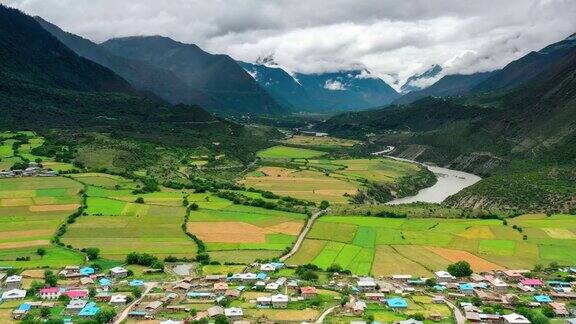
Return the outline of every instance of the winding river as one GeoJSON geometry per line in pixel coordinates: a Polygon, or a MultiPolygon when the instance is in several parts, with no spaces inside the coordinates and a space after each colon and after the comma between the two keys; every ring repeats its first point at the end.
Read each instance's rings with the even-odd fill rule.
{"type": "Polygon", "coordinates": [[[392,205],[403,204],[418,202],[441,203],[448,197],[459,192],[460,191],[465,188],[472,185],[481,180],[481,178],[473,174],[425,164],[410,160],[387,156],[389,158],[421,164],[435,174],[438,180],[433,186],[420,190],[416,195],[393,200],[387,203],[392,205]]]}

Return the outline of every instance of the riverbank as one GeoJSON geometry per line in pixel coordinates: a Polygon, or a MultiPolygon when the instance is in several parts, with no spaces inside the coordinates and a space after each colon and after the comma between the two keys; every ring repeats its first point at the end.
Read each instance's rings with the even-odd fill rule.
{"type": "Polygon", "coordinates": [[[415,195],[392,200],[392,201],[385,203],[390,205],[407,204],[417,202],[438,203],[442,203],[445,199],[476,183],[482,179],[481,177],[470,173],[434,166],[419,162],[391,156],[386,156],[396,160],[417,163],[422,165],[435,174],[438,180],[435,184],[430,187],[422,189],[415,195]]]}

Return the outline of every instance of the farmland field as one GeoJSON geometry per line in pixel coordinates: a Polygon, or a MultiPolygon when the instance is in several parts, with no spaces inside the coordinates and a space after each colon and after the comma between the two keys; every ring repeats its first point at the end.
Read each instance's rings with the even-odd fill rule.
{"type": "Polygon", "coordinates": [[[467,260],[476,271],[486,271],[502,268],[532,268],[536,263],[547,264],[554,261],[567,265],[576,263],[576,255],[570,252],[576,247],[576,240],[568,237],[576,232],[576,218],[569,215],[526,215],[507,220],[508,227],[498,220],[462,219],[397,219],[357,216],[324,216],[317,221],[304,242],[303,247],[287,262],[295,264],[312,263],[325,268],[335,263],[358,274],[388,275],[402,273],[428,275],[434,271],[445,269],[447,265],[459,260],[467,260]],[[520,227],[526,238],[511,226],[520,227]]]}
{"type": "Polygon", "coordinates": [[[354,195],[365,187],[367,181],[395,186],[400,178],[417,175],[423,170],[416,164],[384,158],[364,159],[320,159],[300,158],[298,154],[290,156],[293,161],[284,167],[274,166],[264,166],[249,174],[241,182],[246,186],[274,192],[280,195],[293,197],[317,202],[326,200],[332,203],[342,204],[349,202],[349,197],[354,195]]]}
{"type": "Polygon", "coordinates": [[[102,187],[118,186],[122,188],[135,186],[132,182],[123,178],[98,174],[91,174],[86,176],[77,176],[78,180],[100,185],[101,187],[88,186],[87,190],[86,215],[79,217],[75,223],[70,225],[62,240],[65,244],[69,244],[77,248],[94,247],[100,248],[102,256],[110,259],[121,260],[130,252],[150,253],[162,257],[169,255],[181,257],[193,257],[196,253],[196,244],[184,234],[181,228],[186,210],[182,205],[183,197],[189,194],[178,191],[170,191],[138,195],[133,195],[130,190],[120,189],[107,189],[102,187]],[[145,203],[135,203],[136,197],[142,197],[145,203]],[[154,200],[157,196],[162,196],[162,201],[154,200]]]}
{"type": "Polygon", "coordinates": [[[326,137],[309,136],[295,135],[288,139],[282,141],[283,143],[295,145],[316,147],[329,149],[338,148],[348,148],[360,143],[359,141],[347,139],[344,139],[326,136],[326,137]]]}
{"type": "Polygon", "coordinates": [[[295,159],[300,158],[304,159],[317,157],[328,154],[325,152],[314,150],[297,148],[285,146],[275,146],[259,152],[257,153],[258,157],[265,159],[295,159]]]}
{"type": "Polygon", "coordinates": [[[306,219],[306,215],[240,205],[232,205],[224,206],[216,201],[217,206],[213,206],[211,201],[199,202],[200,210],[191,212],[187,229],[201,239],[206,245],[209,253],[213,259],[221,261],[250,262],[256,259],[270,258],[279,256],[286,248],[291,246],[300,232],[306,219]]]}
{"type": "Polygon", "coordinates": [[[60,177],[31,177],[29,178],[20,178],[0,179],[0,265],[9,265],[21,267],[33,267],[41,264],[52,266],[64,264],[72,260],[83,260],[79,254],[62,248],[52,247],[50,241],[60,224],[71,214],[79,208],[81,199],[79,192],[83,188],[82,184],[71,179],[60,177]],[[42,258],[36,255],[35,250],[40,247],[47,248],[47,254],[42,258]],[[30,257],[29,261],[14,261],[19,257],[30,257]]]}

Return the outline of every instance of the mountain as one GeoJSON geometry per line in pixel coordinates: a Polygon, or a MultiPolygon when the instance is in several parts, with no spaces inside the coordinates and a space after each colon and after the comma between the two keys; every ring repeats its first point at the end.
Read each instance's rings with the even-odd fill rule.
{"type": "Polygon", "coordinates": [[[439,97],[452,96],[459,96],[468,93],[477,85],[498,72],[483,72],[481,73],[476,73],[468,75],[464,75],[460,74],[443,76],[442,78],[430,86],[421,90],[416,90],[405,94],[401,97],[395,100],[393,104],[407,104],[428,96],[435,96],[439,97]]]}
{"type": "Polygon", "coordinates": [[[272,57],[266,57],[254,63],[239,62],[241,66],[252,75],[257,82],[278,100],[298,111],[321,112],[330,112],[348,110],[357,110],[386,105],[399,96],[397,92],[382,80],[373,75],[367,70],[354,70],[329,73],[310,74],[296,73],[292,75],[275,63],[272,57]]]}
{"type": "MultiPolygon", "coordinates": [[[[255,151],[267,145],[266,140],[276,135],[259,129],[259,136],[249,128],[214,116],[197,106],[178,105],[173,106],[155,97],[136,90],[125,80],[109,69],[80,56],[63,44],[31,17],[17,10],[0,5],[0,129],[13,130],[33,130],[50,137],[50,142],[64,143],[75,150],[92,145],[91,156],[98,156],[103,163],[109,162],[125,170],[127,165],[135,167],[151,167],[162,163],[161,158],[171,154],[169,149],[176,147],[180,150],[204,147],[243,161],[253,161],[255,151]],[[219,142],[217,149],[212,143],[219,142]]],[[[166,165],[158,165],[159,170],[166,165]]]]}
{"type": "MultiPolygon", "coordinates": [[[[259,114],[282,114],[288,111],[280,105],[243,69],[231,58],[226,55],[214,55],[206,52],[195,45],[178,42],[166,37],[156,36],[143,36],[112,39],[101,44],[102,47],[115,55],[131,60],[142,62],[150,66],[170,72],[178,78],[186,87],[188,93],[179,94],[179,98],[186,98],[186,103],[193,103],[198,104],[214,112],[233,114],[242,114],[246,113],[259,114]]],[[[178,98],[173,98],[172,102],[177,101],[178,98]]]]}
{"type": "Polygon", "coordinates": [[[423,89],[430,85],[431,83],[428,79],[435,79],[442,71],[442,67],[436,64],[430,67],[429,69],[422,73],[416,74],[408,78],[406,82],[401,86],[401,93],[405,94],[406,93],[423,89]]]}
{"type": "Polygon", "coordinates": [[[399,96],[396,91],[382,80],[371,74],[366,70],[351,70],[331,73],[311,74],[298,73],[294,76],[314,101],[314,105],[309,109],[328,111],[357,110],[386,105],[399,96]]]}
{"type": "MultiPolygon", "coordinates": [[[[558,47],[553,46],[555,60],[547,56],[545,69],[532,69],[530,78],[516,85],[491,91],[470,94],[455,98],[423,98],[405,106],[394,106],[383,109],[338,115],[317,127],[332,134],[365,139],[367,134],[372,134],[367,149],[377,150],[386,145],[392,145],[396,147],[392,154],[402,157],[434,162],[448,167],[473,172],[486,178],[449,199],[446,203],[454,206],[475,208],[479,207],[516,210],[568,212],[576,210],[576,146],[576,47],[566,46],[560,49],[564,55],[558,55],[558,47]]],[[[532,66],[533,53],[512,63],[508,67],[532,66]]]]}
{"type": "Polygon", "coordinates": [[[183,103],[193,103],[195,98],[189,93],[193,92],[175,75],[170,71],[158,68],[140,61],[128,59],[115,55],[106,49],[91,41],[76,35],[64,31],[57,26],[46,21],[40,17],[35,17],[42,27],[48,31],[60,41],[77,54],[110,69],[131,83],[135,88],[151,92],[163,99],[174,104],[183,103]]]}
{"type": "Polygon", "coordinates": [[[243,68],[265,89],[279,102],[294,109],[304,109],[315,105],[313,100],[308,94],[302,85],[283,69],[277,66],[265,64],[264,62],[251,63],[243,62],[238,62],[242,68],[243,68]]]}
{"type": "Polygon", "coordinates": [[[521,58],[510,63],[501,70],[471,89],[475,92],[484,92],[520,86],[532,80],[540,74],[551,68],[556,62],[569,53],[572,49],[576,47],[576,33],[561,41],[550,45],[539,51],[529,53],[521,58]]]}

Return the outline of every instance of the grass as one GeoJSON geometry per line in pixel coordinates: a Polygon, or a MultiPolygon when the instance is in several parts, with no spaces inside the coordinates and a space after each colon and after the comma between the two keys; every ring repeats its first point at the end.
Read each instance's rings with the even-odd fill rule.
{"type": "Polygon", "coordinates": [[[71,175],[73,178],[87,185],[101,187],[108,189],[135,189],[137,184],[133,181],[119,176],[106,174],[102,173],[83,173],[71,175]]]}
{"type": "Polygon", "coordinates": [[[307,146],[323,148],[327,149],[342,148],[349,148],[361,142],[354,140],[331,137],[327,136],[323,137],[309,136],[296,135],[281,142],[291,145],[307,146]]]}
{"type": "Polygon", "coordinates": [[[11,266],[15,268],[38,268],[43,267],[56,268],[60,268],[67,265],[76,265],[84,263],[84,256],[76,251],[56,246],[46,247],[46,254],[42,258],[36,254],[36,248],[26,248],[6,250],[0,250],[0,266],[11,266]],[[28,257],[32,260],[26,261],[15,261],[15,257],[28,257]]]}
{"type": "Polygon", "coordinates": [[[285,146],[279,145],[281,146],[275,146],[264,150],[257,153],[257,156],[263,159],[299,159],[297,158],[307,159],[321,156],[328,154],[325,152],[315,150],[305,149],[285,146]]]}
{"type": "Polygon", "coordinates": [[[305,240],[302,248],[286,262],[290,264],[301,264],[312,263],[324,268],[336,263],[358,274],[388,275],[403,273],[429,275],[434,271],[445,269],[447,265],[461,258],[466,258],[475,267],[482,269],[495,267],[530,268],[539,263],[546,264],[554,261],[564,265],[576,263],[576,255],[570,252],[576,247],[576,240],[566,238],[565,230],[573,232],[575,220],[567,215],[554,215],[549,217],[522,216],[509,220],[509,226],[504,226],[500,220],[458,219],[395,219],[359,216],[323,216],[315,224],[305,240]],[[515,230],[511,228],[512,224],[521,226],[524,233],[537,233],[534,237],[529,236],[525,239],[515,230]]]}

